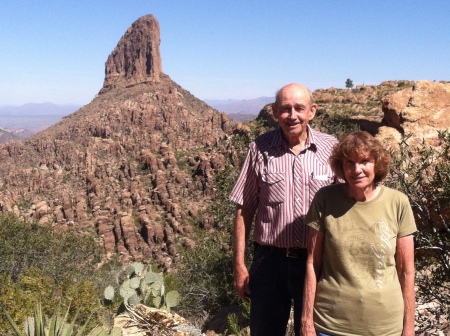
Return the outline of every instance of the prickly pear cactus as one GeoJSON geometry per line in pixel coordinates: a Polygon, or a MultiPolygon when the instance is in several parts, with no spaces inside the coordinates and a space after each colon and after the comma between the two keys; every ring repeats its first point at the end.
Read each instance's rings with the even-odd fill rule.
{"type": "MultiPolygon", "coordinates": [[[[178,292],[174,291],[167,293],[165,292],[164,278],[162,273],[154,273],[149,265],[144,266],[142,263],[136,262],[125,268],[123,272],[126,276],[126,278],[119,287],[119,292],[125,303],[132,306],[141,303],[146,303],[151,302],[156,308],[160,308],[168,310],[179,303],[180,296],[178,292]]],[[[114,297],[114,289],[111,285],[105,288],[104,294],[104,298],[111,301],[114,297]]]]}
{"type": "Polygon", "coordinates": [[[140,274],[138,275],[142,274],[142,273],[144,269],[144,265],[142,263],[138,262],[135,262],[131,265],[134,269],[134,273],[136,274],[140,274]]]}
{"type": "Polygon", "coordinates": [[[104,298],[107,300],[112,301],[114,298],[115,291],[113,286],[109,285],[111,286],[107,286],[104,291],[104,298]]]}
{"type": "Polygon", "coordinates": [[[173,291],[168,292],[165,297],[166,308],[167,307],[170,311],[170,308],[177,306],[180,300],[180,294],[176,291],[173,290],[173,291]]]}

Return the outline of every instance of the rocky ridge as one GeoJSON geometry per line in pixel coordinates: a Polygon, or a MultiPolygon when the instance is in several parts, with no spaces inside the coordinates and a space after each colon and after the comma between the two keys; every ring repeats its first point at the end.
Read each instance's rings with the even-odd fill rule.
{"type": "Polygon", "coordinates": [[[387,96],[382,99],[382,109],[384,113],[383,124],[379,132],[385,138],[400,141],[402,135],[406,135],[410,136],[408,142],[412,144],[417,145],[424,143],[431,146],[440,146],[438,135],[439,131],[450,131],[450,88],[450,83],[442,82],[418,81],[410,88],[405,89],[394,94],[387,96]]]}
{"type": "Polygon", "coordinates": [[[319,105],[319,109],[322,108],[328,113],[336,111],[347,116],[349,121],[359,125],[361,129],[371,133],[391,147],[396,149],[403,136],[407,136],[409,143],[417,145],[424,140],[427,145],[439,146],[438,131],[450,131],[450,118],[446,118],[450,111],[450,82],[437,82],[422,80],[417,82],[403,81],[386,81],[377,86],[358,86],[353,90],[346,90],[332,89],[315,91],[314,95],[319,105]]]}
{"type": "Polygon", "coordinates": [[[207,229],[212,221],[199,215],[214,194],[213,174],[222,169],[225,157],[235,155],[226,143],[234,125],[226,117],[193,96],[160,71],[161,61],[159,54],[159,26],[154,16],[148,15],[137,20],[128,30],[108,59],[104,86],[93,101],[46,130],[23,142],[10,142],[0,147],[0,189],[0,212],[12,212],[27,219],[34,219],[41,223],[48,222],[62,229],[73,228],[94,229],[108,256],[118,254],[123,261],[153,259],[168,271],[172,262],[177,260],[179,246],[193,246],[192,231],[199,226],[207,229]],[[140,52],[138,57],[132,57],[131,51],[140,52]],[[149,41],[149,48],[143,48],[149,41]]]}

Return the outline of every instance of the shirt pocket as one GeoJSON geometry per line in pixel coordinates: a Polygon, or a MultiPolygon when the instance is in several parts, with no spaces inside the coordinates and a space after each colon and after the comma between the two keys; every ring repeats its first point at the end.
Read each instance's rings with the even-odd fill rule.
{"type": "Polygon", "coordinates": [[[322,187],[326,186],[333,183],[334,181],[334,176],[330,168],[326,166],[325,166],[318,170],[317,171],[312,173],[309,179],[310,191],[312,196],[322,187]]]}
{"type": "Polygon", "coordinates": [[[263,175],[260,188],[260,200],[263,204],[267,204],[267,205],[271,204],[280,203],[284,202],[285,198],[285,180],[284,173],[268,173],[263,175]]]}

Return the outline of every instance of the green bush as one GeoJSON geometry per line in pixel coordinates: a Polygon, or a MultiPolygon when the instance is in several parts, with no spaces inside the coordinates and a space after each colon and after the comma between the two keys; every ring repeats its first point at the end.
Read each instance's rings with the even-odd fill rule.
{"type": "Polygon", "coordinates": [[[229,244],[231,237],[230,233],[225,231],[221,232],[217,231],[214,235],[209,234],[197,239],[197,246],[193,249],[183,254],[183,265],[179,272],[177,288],[179,288],[181,295],[179,310],[182,315],[186,317],[195,317],[202,313],[212,314],[218,311],[222,307],[237,303],[237,297],[234,291],[233,286],[232,249],[224,249],[224,244],[229,244]]]}
{"type": "Polygon", "coordinates": [[[87,269],[91,269],[99,260],[100,252],[94,240],[93,236],[79,233],[74,230],[61,232],[55,231],[50,225],[39,225],[35,222],[26,222],[17,218],[12,215],[2,215],[0,218],[0,238],[3,242],[0,246],[0,255],[2,255],[2,259],[0,263],[0,273],[6,272],[10,274],[14,280],[22,273],[23,269],[31,267],[40,269],[46,274],[55,279],[62,280],[71,275],[83,275],[87,269]]]}
{"type": "Polygon", "coordinates": [[[67,310],[65,314],[62,314],[60,306],[57,306],[49,319],[43,312],[41,302],[37,301],[34,310],[33,316],[27,318],[24,324],[24,329],[18,326],[7,312],[4,313],[10,325],[12,330],[16,336],[82,336],[86,335],[95,336],[108,336],[106,335],[122,336],[122,331],[118,328],[114,328],[109,331],[98,326],[88,332],[88,321],[83,325],[79,325],[77,319],[78,315],[76,313],[71,322],[69,320],[70,306],[67,310]]]}
{"type": "MultiPolygon", "coordinates": [[[[77,310],[79,321],[86,321],[94,310],[99,318],[101,314],[108,314],[107,310],[101,306],[101,287],[110,274],[102,268],[93,272],[98,261],[99,252],[93,237],[85,234],[81,234],[73,230],[59,232],[47,225],[39,225],[21,220],[11,215],[0,215],[0,253],[2,257],[0,261],[0,310],[6,310],[16,323],[22,323],[27,317],[32,315],[35,304],[38,300],[42,302],[42,308],[45,314],[51,314],[55,306],[61,303],[63,309],[70,307],[70,313],[72,317],[77,310]]],[[[6,334],[8,323],[4,314],[0,314],[0,334],[6,334]]]]}

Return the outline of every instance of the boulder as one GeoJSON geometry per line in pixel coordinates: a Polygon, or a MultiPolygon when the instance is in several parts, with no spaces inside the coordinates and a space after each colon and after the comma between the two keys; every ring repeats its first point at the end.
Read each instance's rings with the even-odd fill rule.
{"type": "MultiPolygon", "coordinates": [[[[393,127],[406,136],[408,142],[415,145],[420,145],[424,139],[425,144],[433,146],[439,146],[438,135],[439,131],[450,130],[450,89],[450,83],[426,81],[417,81],[412,88],[407,88],[391,95],[387,96],[382,99],[382,108],[384,115],[383,119],[387,126],[393,127]]],[[[380,133],[379,138],[384,137],[380,133]]],[[[391,132],[390,136],[394,135],[391,132]]]]}

